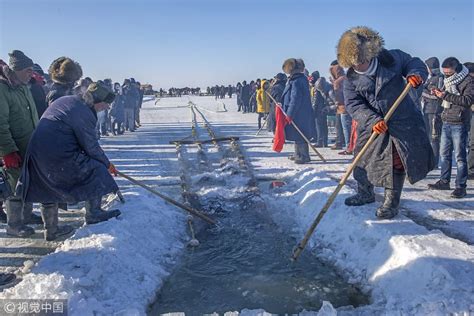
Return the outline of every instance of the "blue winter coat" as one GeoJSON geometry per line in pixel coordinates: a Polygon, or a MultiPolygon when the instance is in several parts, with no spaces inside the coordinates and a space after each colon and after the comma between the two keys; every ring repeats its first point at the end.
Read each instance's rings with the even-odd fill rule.
{"type": "MultiPolygon", "coordinates": [[[[406,85],[406,77],[413,74],[418,74],[425,80],[427,76],[427,70],[425,64],[418,58],[414,58],[400,50],[383,50],[378,57],[379,63],[375,77],[357,74],[353,69],[349,69],[344,87],[344,92],[346,109],[358,124],[357,129],[358,136],[355,150],[357,154],[368,140],[372,132],[372,127],[385,116],[406,85]]],[[[411,96],[406,96],[397,109],[391,119],[387,122],[388,132],[377,137],[375,141],[357,166],[365,170],[371,183],[377,186],[388,187],[392,185],[393,162],[392,153],[392,143],[399,154],[407,174],[407,178],[412,184],[426,177],[427,173],[434,168],[434,156],[426,132],[422,114],[417,108],[411,96]]]]}
{"type": "Polygon", "coordinates": [[[65,96],[53,102],[44,113],[30,140],[21,177],[17,189],[17,194],[21,194],[26,202],[40,202],[44,203],[59,202],[75,203],[100,197],[111,192],[116,192],[118,188],[114,180],[108,171],[109,161],[97,140],[95,130],[97,119],[95,111],[91,108],[78,96],[65,96]]]}
{"type": "MultiPolygon", "coordinates": [[[[293,121],[308,139],[315,137],[315,121],[311,101],[310,89],[308,80],[302,72],[291,76],[286,86],[282,96],[282,106],[287,115],[291,117],[293,121]]],[[[303,143],[305,141],[293,126],[289,124],[285,128],[285,140],[294,141],[298,143],[303,143]]]]}
{"type": "Polygon", "coordinates": [[[117,93],[115,98],[111,106],[111,109],[109,113],[114,119],[115,121],[120,122],[124,122],[125,120],[125,109],[124,109],[126,101],[126,97],[121,93],[117,93]]]}

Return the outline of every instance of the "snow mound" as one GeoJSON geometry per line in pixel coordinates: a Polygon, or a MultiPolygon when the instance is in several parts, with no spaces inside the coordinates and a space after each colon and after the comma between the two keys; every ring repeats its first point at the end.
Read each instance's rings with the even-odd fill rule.
{"type": "Polygon", "coordinates": [[[111,315],[115,313],[119,315],[143,315],[147,306],[154,298],[156,290],[161,286],[164,279],[168,274],[177,257],[184,247],[185,223],[185,214],[141,189],[134,189],[123,193],[127,204],[119,205],[122,213],[119,219],[80,228],[76,231],[75,235],[64,242],[54,253],[42,258],[32,270],[18,285],[2,292],[0,298],[69,299],[69,311],[71,315],[111,315]]]}
{"type": "MultiPolygon", "coordinates": [[[[309,248],[323,259],[336,265],[345,275],[351,283],[362,284],[365,291],[371,293],[373,304],[356,309],[364,312],[379,311],[407,314],[427,314],[468,313],[473,311],[474,283],[474,251],[473,247],[456,239],[451,238],[436,230],[430,231],[401,215],[391,220],[376,220],[374,213],[378,203],[357,207],[349,207],[344,204],[344,199],[355,192],[345,186],[316,230],[309,243],[309,248]]],[[[301,239],[307,229],[337,185],[326,173],[307,169],[286,180],[288,185],[274,190],[264,197],[275,219],[281,225],[289,225],[296,238],[301,239]]]]}

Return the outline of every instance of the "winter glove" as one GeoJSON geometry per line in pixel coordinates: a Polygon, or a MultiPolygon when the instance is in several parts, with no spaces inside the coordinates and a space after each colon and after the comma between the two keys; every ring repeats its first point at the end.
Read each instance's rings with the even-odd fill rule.
{"type": "Polygon", "coordinates": [[[3,164],[5,169],[7,169],[20,168],[21,166],[22,160],[18,152],[13,152],[8,154],[3,157],[3,164]]]}
{"type": "Polygon", "coordinates": [[[380,120],[382,121],[379,121],[374,125],[372,129],[374,133],[381,134],[382,134],[388,131],[388,127],[385,121],[384,120],[380,120]]]}
{"type": "Polygon", "coordinates": [[[118,176],[118,172],[114,165],[115,164],[110,163],[109,167],[108,168],[109,173],[115,176],[118,176]]]}
{"type": "Polygon", "coordinates": [[[411,85],[414,88],[418,88],[423,82],[423,80],[421,76],[417,75],[409,75],[407,78],[407,80],[411,85]]]}
{"type": "Polygon", "coordinates": [[[286,115],[285,120],[288,125],[292,123],[293,119],[289,116],[287,116],[286,115]]]}

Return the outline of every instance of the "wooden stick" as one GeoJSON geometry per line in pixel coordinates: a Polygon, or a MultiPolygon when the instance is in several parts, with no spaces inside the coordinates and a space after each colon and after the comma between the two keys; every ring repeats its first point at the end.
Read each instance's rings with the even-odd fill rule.
{"type": "MultiPolygon", "coordinates": [[[[292,256],[292,260],[296,261],[308,242],[314,231],[334,201],[336,197],[341,190],[352,173],[357,164],[362,158],[368,149],[377,137],[379,135],[376,133],[372,133],[372,134],[367,142],[355,158],[340,181],[338,185],[325,204],[322,209],[313,222],[302,240],[297,246],[294,251],[292,256]]],[[[411,85],[408,83],[400,95],[394,103],[384,118],[386,122],[390,119],[395,111],[406,96],[410,90],[411,85]]]]}
{"type": "Polygon", "coordinates": [[[172,204],[188,212],[193,215],[194,215],[211,224],[216,224],[217,222],[204,214],[181,203],[172,199],[169,197],[160,193],[152,188],[137,180],[117,170],[117,174],[135,184],[141,187],[158,196],[167,202],[172,204]]]}
{"type": "Polygon", "coordinates": [[[218,142],[230,141],[235,140],[239,140],[239,137],[231,136],[233,137],[225,137],[212,139],[204,140],[175,140],[169,141],[169,144],[204,144],[218,142]]]}
{"type": "MultiPolygon", "coordinates": [[[[327,162],[326,160],[317,150],[311,143],[308,139],[302,132],[298,127],[292,120],[291,123],[292,125],[303,138],[316,154],[323,162],[327,162]]],[[[265,91],[269,97],[270,97],[277,107],[279,107],[285,116],[285,117],[289,117],[288,116],[286,113],[276,100],[271,95],[271,94],[266,91],[265,91]]]]}
{"type": "Polygon", "coordinates": [[[261,127],[257,132],[255,136],[258,136],[259,134],[263,129],[267,123],[268,118],[268,114],[266,118],[264,121],[264,122],[261,127]]]}

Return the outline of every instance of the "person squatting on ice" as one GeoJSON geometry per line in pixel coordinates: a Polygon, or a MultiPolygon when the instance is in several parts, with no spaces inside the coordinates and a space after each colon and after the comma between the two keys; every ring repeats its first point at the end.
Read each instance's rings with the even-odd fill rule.
{"type": "Polygon", "coordinates": [[[95,127],[97,123],[97,112],[105,110],[114,99],[114,94],[106,87],[96,83],[92,83],[82,97],[78,96],[65,96],[53,102],[45,112],[32,136],[24,159],[25,163],[17,188],[17,195],[27,202],[38,202],[43,203],[41,210],[45,223],[45,233],[46,239],[54,239],[56,235],[65,233],[63,229],[57,227],[58,217],[58,202],[74,203],[85,201],[86,214],[85,219],[87,224],[94,224],[120,215],[120,210],[104,211],[101,208],[102,195],[118,191],[118,187],[111,175],[116,173],[115,167],[108,159],[99,144],[95,132],[95,127]]]}
{"type": "Polygon", "coordinates": [[[405,97],[388,123],[384,121],[384,117],[403,90],[407,80],[415,89],[424,83],[428,75],[426,65],[419,59],[397,49],[391,50],[384,49],[384,41],[380,34],[367,27],[355,27],[345,32],[340,39],[337,48],[338,63],[343,67],[348,68],[344,94],[346,109],[357,122],[357,142],[355,148],[355,155],[359,152],[373,133],[379,134],[372,146],[353,171],[358,184],[357,194],[346,199],[345,203],[350,206],[358,206],[375,202],[374,186],[385,187],[384,202],[375,212],[378,218],[391,218],[397,215],[405,177],[413,184],[425,178],[435,165],[434,155],[425,128],[423,117],[410,97],[405,97]]]}

